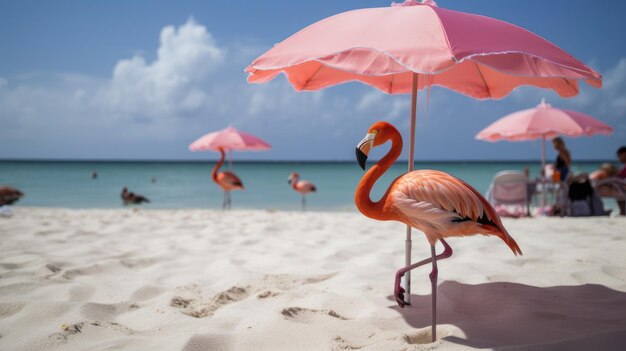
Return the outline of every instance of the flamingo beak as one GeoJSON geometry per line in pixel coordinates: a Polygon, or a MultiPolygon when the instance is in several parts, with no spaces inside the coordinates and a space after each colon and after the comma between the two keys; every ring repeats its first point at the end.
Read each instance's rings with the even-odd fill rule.
{"type": "Polygon", "coordinates": [[[363,140],[360,141],[357,145],[356,152],[356,156],[357,162],[364,171],[369,152],[372,147],[376,133],[368,133],[363,140]]]}

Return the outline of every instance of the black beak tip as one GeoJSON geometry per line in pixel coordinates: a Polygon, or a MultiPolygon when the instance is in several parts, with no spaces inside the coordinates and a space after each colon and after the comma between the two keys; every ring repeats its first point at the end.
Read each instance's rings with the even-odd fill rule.
{"type": "Polygon", "coordinates": [[[365,170],[365,167],[367,159],[367,155],[364,153],[358,148],[356,148],[356,157],[358,165],[364,170],[365,170]]]}

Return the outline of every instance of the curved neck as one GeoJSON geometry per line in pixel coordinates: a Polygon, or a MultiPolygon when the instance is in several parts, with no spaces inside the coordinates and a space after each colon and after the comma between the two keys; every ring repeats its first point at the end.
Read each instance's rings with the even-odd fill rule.
{"type": "Polygon", "coordinates": [[[225,153],[223,149],[221,148],[219,148],[220,154],[221,152],[221,157],[219,161],[214,167],[212,173],[212,177],[214,181],[217,181],[217,178],[218,172],[220,168],[223,164],[225,159],[225,153]]]}
{"type": "Polygon", "coordinates": [[[388,193],[388,190],[379,201],[373,202],[370,198],[371,189],[375,183],[391,166],[398,158],[402,150],[403,145],[401,135],[394,131],[389,138],[392,144],[388,153],[365,173],[356,189],[355,198],[356,205],[360,212],[368,217],[376,219],[382,219],[384,201],[388,193]]]}
{"type": "Polygon", "coordinates": [[[294,178],[291,183],[291,186],[294,190],[297,189],[297,184],[299,180],[299,177],[294,177],[294,178]]]}

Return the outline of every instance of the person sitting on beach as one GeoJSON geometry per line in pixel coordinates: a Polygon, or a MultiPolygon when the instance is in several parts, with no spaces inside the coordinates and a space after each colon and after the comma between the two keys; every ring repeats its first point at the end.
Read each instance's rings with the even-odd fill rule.
{"type": "Polygon", "coordinates": [[[558,152],[555,167],[558,172],[560,176],[559,181],[565,181],[569,174],[569,170],[571,162],[571,155],[564,142],[562,138],[557,137],[552,140],[554,149],[558,152]]]}
{"type": "Polygon", "coordinates": [[[6,205],[10,205],[14,203],[20,199],[24,194],[22,192],[15,188],[7,186],[0,186],[0,206],[6,205]]]}
{"type": "Polygon", "coordinates": [[[133,193],[128,191],[127,187],[124,187],[121,194],[121,197],[124,203],[124,205],[131,204],[140,204],[143,202],[150,203],[149,199],[141,195],[133,193]]]}
{"type": "Polygon", "coordinates": [[[622,179],[626,179],[626,146],[621,146],[617,151],[617,156],[619,161],[623,164],[623,168],[622,169],[617,175],[617,177],[622,179]]]}
{"type": "Polygon", "coordinates": [[[611,163],[603,163],[598,169],[592,172],[589,176],[592,181],[597,181],[610,178],[615,177],[618,175],[619,171],[617,167],[611,163]]]}
{"type": "Polygon", "coordinates": [[[605,163],[597,170],[591,173],[590,178],[594,184],[594,186],[599,194],[604,197],[613,197],[615,198],[622,216],[626,215],[626,206],[624,197],[626,193],[626,146],[622,146],[616,152],[618,160],[624,165],[621,171],[611,163],[605,163]]]}

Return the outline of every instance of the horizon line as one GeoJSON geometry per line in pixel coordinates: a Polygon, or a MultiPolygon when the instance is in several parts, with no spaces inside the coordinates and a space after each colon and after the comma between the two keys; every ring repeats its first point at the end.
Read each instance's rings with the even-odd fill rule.
{"type": "MultiPolygon", "coordinates": [[[[124,163],[134,163],[132,162],[143,163],[158,162],[165,163],[196,163],[217,162],[217,160],[179,159],[94,159],[72,158],[62,159],[64,158],[0,158],[0,162],[56,162],[109,163],[113,162],[124,163]]],[[[430,160],[415,160],[414,163],[452,163],[456,162],[471,163],[541,163],[541,159],[522,159],[518,160],[494,159],[451,159],[447,160],[443,159],[436,160],[432,159],[430,160]]],[[[338,163],[357,162],[353,159],[305,160],[271,160],[243,159],[241,160],[233,160],[233,162],[256,163],[338,163]]],[[[604,159],[580,159],[573,162],[614,162],[614,160],[604,159]]],[[[399,159],[394,163],[408,163],[408,159],[399,159]]],[[[371,161],[379,161],[374,159],[371,161]]]]}

